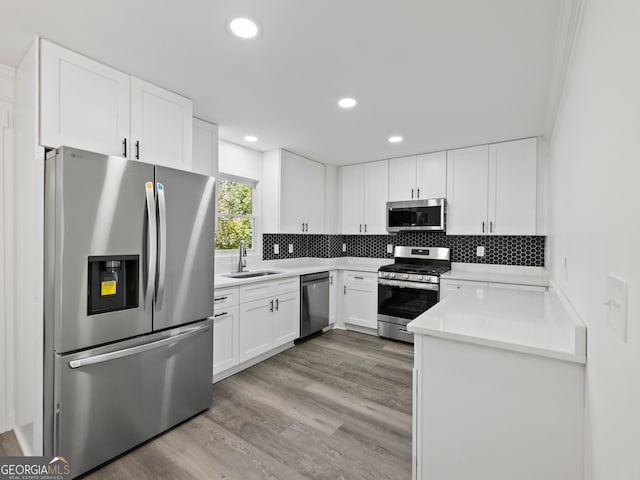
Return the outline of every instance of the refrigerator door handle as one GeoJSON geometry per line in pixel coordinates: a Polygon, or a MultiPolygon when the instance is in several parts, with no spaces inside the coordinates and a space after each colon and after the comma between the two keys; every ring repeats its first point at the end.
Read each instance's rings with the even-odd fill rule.
{"type": "Polygon", "coordinates": [[[167,242],[167,221],[164,185],[161,183],[157,183],[159,222],[159,232],[158,277],[158,285],[156,295],[156,312],[162,309],[165,287],[167,258],[166,260],[167,242]]]}
{"type": "Polygon", "coordinates": [[[153,300],[153,296],[155,285],[156,272],[157,242],[156,210],[155,205],[153,182],[146,182],[145,185],[148,222],[148,237],[149,243],[148,260],[147,281],[145,299],[145,310],[151,307],[153,300]]]}
{"type": "Polygon", "coordinates": [[[205,325],[190,329],[176,335],[160,340],[145,344],[116,351],[75,360],[69,361],[69,367],[73,369],[79,368],[86,366],[109,361],[116,359],[138,354],[144,352],[182,341],[186,339],[207,331],[211,326],[205,325]]]}

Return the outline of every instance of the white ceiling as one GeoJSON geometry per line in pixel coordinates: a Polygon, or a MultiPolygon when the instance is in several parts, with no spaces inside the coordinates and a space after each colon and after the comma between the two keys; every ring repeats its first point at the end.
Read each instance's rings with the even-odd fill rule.
{"type": "Polygon", "coordinates": [[[194,99],[194,115],[219,124],[221,138],[262,150],[282,147],[324,163],[346,164],[543,134],[548,104],[558,22],[562,0],[224,0],[0,0],[0,64],[15,66],[36,34],[114,67],[194,99]],[[229,34],[225,24],[237,13],[257,20],[264,32],[255,40],[241,40],[229,34]],[[347,112],[337,107],[337,99],[351,95],[359,101],[356,108],[347,112]],[[386,139],[395,133],[405,137],[403,143],[391,145],[386,139]],[[247,144],[242,138],[249,133],[261,138],[257,144],[247,144]]]}

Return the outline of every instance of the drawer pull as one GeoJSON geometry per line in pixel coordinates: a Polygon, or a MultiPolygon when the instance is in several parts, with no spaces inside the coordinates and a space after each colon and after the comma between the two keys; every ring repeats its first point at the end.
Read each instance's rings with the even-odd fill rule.
{"type": "Polygon", "coordinates": [[[215,313],[214,318],[220,317],[228,315],[228,312],[221,312],[223,313],[216,314],[215,313]]]}
{"type": "Polygon", "coordinates": [[[359,280],[364,280],[364,277],[360,276],[355,276],[352,278],[359,280]]]}
{"type": "Polygon", "coordinates": [[[227,296],[223,296],[225,297],[220,297],[214,298],[214,303],[217,302],[224,301],[222,300],[226,300],[230,297],[227,296]]]}

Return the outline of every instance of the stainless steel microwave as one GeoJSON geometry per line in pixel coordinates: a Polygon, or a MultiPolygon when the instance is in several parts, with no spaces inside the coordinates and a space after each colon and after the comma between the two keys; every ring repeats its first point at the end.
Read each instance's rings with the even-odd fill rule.
{"type": "Polygon", "coordinates": [[[443,197],[438,199],[432,199],[389,202],[387,202],[387,232],[413,231],[445,231],[445,211],[446,201],[443,197]]]}

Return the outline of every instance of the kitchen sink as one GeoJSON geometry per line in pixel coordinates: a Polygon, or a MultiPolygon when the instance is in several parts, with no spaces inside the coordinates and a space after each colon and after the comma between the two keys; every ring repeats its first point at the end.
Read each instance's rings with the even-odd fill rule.
{"type": "Polygon", "coordinates": [[[229,278],[250,278],[266,276],[272,275],[280,273],[276,271],[260,271],[258,272],[240,272],[227,274],[221,275],[229,278]]]}

